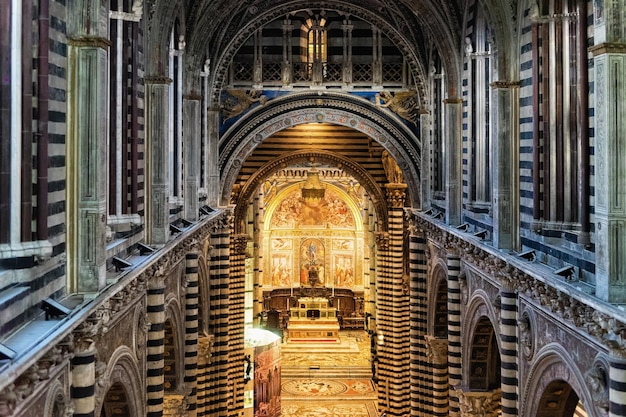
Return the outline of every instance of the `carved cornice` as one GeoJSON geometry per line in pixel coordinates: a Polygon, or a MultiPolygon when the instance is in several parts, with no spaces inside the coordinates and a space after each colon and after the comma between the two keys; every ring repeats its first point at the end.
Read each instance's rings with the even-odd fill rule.
{"type": "Polygon", "coordinates": [[[195,101],[200,101],[202,100],[202,96],[197,94],[187,94],[182,96],[184,100],[195,101]]]}
{"type": "Polygon", "coordinates": [[[490,82],[490,87],[500,89],[502,89],[519,88],[521,84],[520,83],[519,81],[506,81],[500,80],[502,81],[495,81],[491,83],[490,82]]]}
{"type": "Polygon", "coordinates": [[[82,37],[78,37],[68,38],[68,45],[75,47],[84,48],[96,48],[107,49],[110,47],[111,43],[109,39],[101,37],[86,36],[82,37]]]}
{"type": "Polygon", "coordinates": [[[166,76],[152,75],[153,76],[148,76],[144,77],[144,82],[147,86],[149,84],[158,85],[168,85],[172,83],[173,81],[172,79],[166,76]]]}
{"type": "Polygon", "coordinates": [[[600,311],[595,307],[576,297],[575,293],[564,288],[557,288],[545,281],[518,267],[505,259],[493,253],[473,242],[463,239],[452,232],[439,227],[424,217],[415,214],[418,226],[423,229],[434,244],[457,252],[462,260],[487,277],[493,277],[500,286],[510,292],[515,292],[526,297],[539,307],[566,323],[591,336],[608,349],[613,356],[626,358],[626,321],[600,311]]]}
{"type": "Polygon", "coordinates": [[[588,49],[593,55],[594,57],[605,54],[626,54],[626,43],[604,42],[606,43],[601,43],[593,46],[588,49]]]}

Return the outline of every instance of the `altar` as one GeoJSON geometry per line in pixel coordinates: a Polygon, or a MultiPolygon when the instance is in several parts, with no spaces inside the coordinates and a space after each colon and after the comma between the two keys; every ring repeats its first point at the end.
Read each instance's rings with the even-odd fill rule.
{"type": "Polygon", "coordinates": [[[340,327],[337,317],[337,310],[329,306],[329,299],[320,297],[304,297],[298,299],[297,307],[292,307],[289,313],[289,320],[287,326],[287,340],[293,342],[339,342],[339,331],[340,327]]]}

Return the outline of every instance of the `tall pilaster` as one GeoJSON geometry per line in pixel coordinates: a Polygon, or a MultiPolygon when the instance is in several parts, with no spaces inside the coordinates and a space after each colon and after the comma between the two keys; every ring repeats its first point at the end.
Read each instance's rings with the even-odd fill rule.
{"type": "Polygon", "coordinates": [[[501,282],[502,285],[500,293],[501,300],[500,319],[501,359],[501,417],[512,417],[518,415],[517,398],[518,400],[518,376],[517,323],[517,296],[514,289],[514,283],[507,277],[502,277],[501,282]]]}
{"type": "Polygon", "coordinates": [[[518,160],[517,156],[519,132],[519,83],[498,81],[491,84],[493,97],[492,102],[495,109],[495,116],[492,120],[492,160],[494,161],[493,192],[493,242],[495,247],[503,249],[514,249],[517,245],[517,195],[518,160]]]}
{"type": "Polygon", "coordinates": [[[166,243],[170,237],[169,224],[169,148],[168,142],[169,120],[169,85],[172,80],[166,77],[145,77],[146,99],[146,140],[147,146],[146,171],[146,236],[148,243],[159,245],[166,243]]]}
{"type": "Polygon", "coordinates": [[[445,99],[445,119],[446,117],[445,144],[446,153],[445,160],[445,182],[446,204],[446,223],[453,226],[461,224],[462,206],[462,141],[462,100],[458,98],[445,99]]]}
{"type": "Polygon", "coordinates": [[[185,374],[184,379],[186,393],[187,417],[196,417],[197,398],[198,347],[198,291],[199,287],[198,274],[198,261],[199,255],[197,251],[192,251],[186,254],[185,276],[186,280],[185,305],[185,355],[184,360],[185,374]]]}
{"type": "Polygon", "coordinates": [[[590,49],[594,56],[595,88],[595,164],[596,272],[596,295],[603,300],[613,303],[626,303],[626,243],[623,237],[626,233],[626,195],[623,191],[626,186],[626,104],[623,99],[626,95],[626,23],[623,11],[626,6],[626,0],[594,2],[594,39],[595,45],[590,49]]]}
{"type": "Polygon", "coordinates": [[[431,201],[431,186],[430,182],[431,174],[430,152],[431,142],[431,115],[427,112],[420,112],[420,120],[421,160],[421,173],[421,195],[420,199],[421,207],[423,211],[430,209],[431,201]]]}
{"type": "Polygon", "coordinates": [[[208,129],[206,160],[208,181],[207,186],[207,204],[211,207],[218,207],[220,204],[220,183],[219,160],[219,151],[218,147],[219,137],[219,109],[212,109],[207,111],[207,119],[208,129]]]}
{"type": "Polygon", "coordinates": [[[428,356],[432,370],[432,391],[431,395],[432,401],[432,411],[429,415],[443,417],[448,415],[449,404],[448,403],[449,390],[448,377],[448,340],[444,339],[439,339],[433,336],[427,335],[425,339],[428,349],[428,356]]]}
{"type": "Polygon", "coordinates": [[[147,320],[150,324],[147,343],[147,388],[147,417],[161,417],[163,413],[164,385],[164,347],[165,325],[165,285],[162,277],[154,277],[148,286],[147,293],[147,320]]]}
{"type": "Polygon", "coordinates": [[[191,221],[196,221],[199,216],[199,199],[198,193],[200,185],[200,124],[200,108],[201,96],[187,95],[183,97],[183,138],[185,146],[184,157],[184,182],[185,186],[184,191],[184,219],[191,221]]]}
{"type": "MultiPolygon", "coordinates": [[[[68,39],[68,74],[68,111],[72,116],[68,124],[67,140],[68,194],[67,226],[68,236],[68,274],[72,291],[84,293],[95,292],[104,287],[106,283],[106,235],[107,127],[108,99],[106,94],[107,76],[107,50],[109,46],[108,39],[88,32],[83,34],[80,28],[76,39],[68,39]]],[[[92,18],[97,22],[98,16],[88,16],[92,18]]],[[[74,22],[80,26],[85,22],[74,22]]],[[[93,5],[94,10],[99,6],[93,5]]]]}
{"type": "Polygon", "coordinates": [[[609,375],[609,417],[622,417],[626,416],[626,358],[622,357],[611,356],[609,359],[610,364],[609,375]]]}
{"type": "Polygon", "coordinates": [[[449,251],[447,257],[448,279],[448,360],[449,402],[449,416],[460,416],[459,399],[455,388],[459,386],[462,382],[461,322],[461,296],[459,279],[460,271],[460,257],[455,253],[449,251]]]}
{"type": "MultiPolygon", "coordinates": [[[[431,411],[429,406],[432,401],[432,393],[429,388],[432,384],[431,377],[431,368],[428,362],[427,347],[424,340],[427,330],[428,300],[427,295],[427,262],[426,258],[427,240],[423,232],[417,230],[415,225],[411,222],[408,228],[410,232],[409,241],[409,269],[410,279],[409,283],[410,351],[410,362],[409,366],[410,378],[410,405],[411,415],[416,416],[426,415],[431,411]]],[[[446,406],[447,404],[447,378],[446,380],[446,406]]]]}
{"type": "Polygon", "coordinates": [[[408,278],[403,275],[403,237],[404,213],[403,209],[406,189],[406,184],[395,184],[386,184],[388,205],[388,244],[386,248],[379,246],[382,262],[378,266],[381,271],[377,285],[377,296],[378,318],[377,325],[379,370],[378,374],[379,386],[379,408],[386,411],[388,415],[397,416],[405,415],[410,405],[405,391],[409,385],[409,340],[406,336],[409,332],[409,319],[408,278]]]}

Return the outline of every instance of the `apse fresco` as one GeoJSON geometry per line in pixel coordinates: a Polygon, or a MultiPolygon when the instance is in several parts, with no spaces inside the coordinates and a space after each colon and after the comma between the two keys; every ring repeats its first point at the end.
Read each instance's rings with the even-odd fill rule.
{"type": "Polygon", "coordinates": [[[295,190],[284,198],[274,212],[271,221],[271,228],[288,228],[312,226],[326,226],[338,229],[350,229],[355,227],[355,220],[348,206],[343,200],[330,190],[327,190],[323,199],[310,201],[303,201],[300,190],[295,190]]]}

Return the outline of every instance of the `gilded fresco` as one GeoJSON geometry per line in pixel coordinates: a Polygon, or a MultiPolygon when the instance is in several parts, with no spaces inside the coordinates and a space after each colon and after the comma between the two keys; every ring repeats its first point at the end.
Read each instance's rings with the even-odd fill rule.
{"type": "Polygon", "coordinates": [[[305,226],[321,226],[330,227],[338,229],[353,229],[355,226],[355,220],[351,211],[346,203],[336,194],[329,190],[326,191],[324,198],[319,201],[304,201],[299,190],[295,190],[284,198],[274,212],[271,221],[271,229],[284,228],[293,228],[305,226]]]}
{"type": "Polygon", "coordinates": [[[353,258],[353,254],[333,254],[333,266],[332,275],[333,273],[334,286],[350,288],[361,283],[356,281],[353,258]]]}
{"type": "Polygon", "coordinates": [[[271,259],[272,264],[271,269],[271,278],[273,286],[283,287],[287,287],[291,286],[291,278],[293,274],[292,257],[291,253],[273,253],[271,259]]]}

